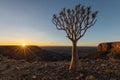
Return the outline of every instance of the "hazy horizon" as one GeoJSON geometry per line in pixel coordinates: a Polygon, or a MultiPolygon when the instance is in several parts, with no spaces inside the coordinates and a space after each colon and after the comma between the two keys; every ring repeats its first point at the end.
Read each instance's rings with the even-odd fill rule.
{"type": "MultiPolygon", "coordinates": [[[[43,46],[39,45],[32,45],[28,44],[24,46],[32,46],[45,47],[72,47],[72,45],[67,45],[69,46],[63,45],[41,45],[43,46]]],[[[22,46],[22,44],[17,44],[13,45],[9,44],[11,45],[3,44],[5,45],[0,45],[0,47],[3,46],[22,46]]],[[[99,45],[95,46],[80,46],[82,45],[76,47],[97,47],[99,45]]]]}

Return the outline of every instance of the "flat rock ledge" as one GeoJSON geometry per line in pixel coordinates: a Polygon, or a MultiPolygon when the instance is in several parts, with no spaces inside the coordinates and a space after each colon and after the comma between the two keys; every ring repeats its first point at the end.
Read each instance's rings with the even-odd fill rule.
{"type": "Polygon", "coordinates": [[[101,52],[114,53],[120,53],[120,42],[106,42],[104,43],[100,43],[97,48],[97,52],[101,52]]]}

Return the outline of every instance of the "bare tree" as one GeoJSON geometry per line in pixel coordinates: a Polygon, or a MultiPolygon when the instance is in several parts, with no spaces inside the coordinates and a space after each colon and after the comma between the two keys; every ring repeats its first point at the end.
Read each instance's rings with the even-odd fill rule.
{"type": "Polygon", "coordinates": [[[89,28],[95,24],[96,20],[96,16],[98,12],[99,11],[91,12],[91,7],[89,7],[83,8],[85,7],[79,4],[75,6],[75,9],[69,9],[63,8],[63,9],[59,14],[59,16],[58,16],[54,14],[52,20],[52,21],[55,25],[58,30],[62,30],[66,32],[67,36],[67,38],[69,38],[72,42],[73,46],[72,44],[72,54],[71,63],[69,69],[72,70],[76,70],[74,71],[78,70],[78,68],[79,62],[78,64],[79,57],[77,51],[77,41],[82,37],[83,37],[86,32],[89,28]]]}

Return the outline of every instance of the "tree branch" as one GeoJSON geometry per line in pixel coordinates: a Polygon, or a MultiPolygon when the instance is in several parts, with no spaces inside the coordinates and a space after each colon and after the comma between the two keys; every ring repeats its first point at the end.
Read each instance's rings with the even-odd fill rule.
{"type": "Polygon", "coordinates": [[[86,31],[92,26],[96,23],[97,20],[95,19],[98,12],[97,11],[92,13],[91,11],[91,7],[84,8],[84,6],[78,5],[75,7],[76,8],[71,10],[69,9],[63,8],[63,9],[60,13],[58,17],[55,15],[53,15],[53,19],[52,20],[53,24],[55,24],[56,28],[59,30],[64,30],[66,33],[68,38],[72,41],[76,41],[78,40],[85,35],[86,31]]]}

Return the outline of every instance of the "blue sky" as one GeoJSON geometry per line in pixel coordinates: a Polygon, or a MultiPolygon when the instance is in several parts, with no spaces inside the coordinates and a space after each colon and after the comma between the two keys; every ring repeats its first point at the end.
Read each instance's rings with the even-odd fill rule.
{"type": "Polygon", "coordinates": [[[53,14],[58,14],[61,10],[64,7],[73,9],[72,8],[79,3],[80,3],[86,7],[86,6],[90,6],[92,7],[92,11],[98,10],[99,12],[97,16],[97,20],[96,24],[89,29],[86,33],[78,42],[78,46],[97,46],[99,43],[104,42],[119,41],[120,39],[119,35],[120,33],[120,9],[119,11],[120,4],[119,6],[120,1],[118,0],[112,1],[114,0],[108,1],[110,0],[0,0],[0,45],[9,45],[20,44],[24,43],[33,45],[50,46],[58,45],[59,46],[66,46],[71,45],[71,41],[70,40],[66,38],[66,35],[64,31],[58,31],[53,23],[51,22],[53,14]]]}

